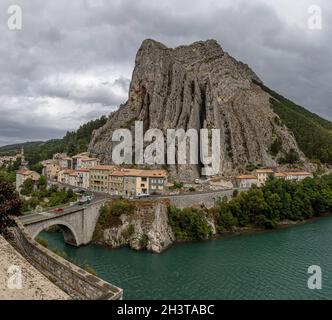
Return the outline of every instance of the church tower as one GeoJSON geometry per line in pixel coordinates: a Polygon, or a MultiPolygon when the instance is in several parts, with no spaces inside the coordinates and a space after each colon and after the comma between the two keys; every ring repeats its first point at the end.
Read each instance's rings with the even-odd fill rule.
{"type": "Polygon", "coordinates": [[[22,145],[21,152],[21,156],[20,154],[21,160],[21,162],[24,163],[25,161],[24,152],[24,148],[22,145]]]}

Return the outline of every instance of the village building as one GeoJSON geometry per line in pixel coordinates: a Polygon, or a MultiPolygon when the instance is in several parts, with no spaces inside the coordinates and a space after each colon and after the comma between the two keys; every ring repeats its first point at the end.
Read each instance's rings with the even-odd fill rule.
{"type": "Polygon", "coordinates": [[[274,176],[274,171],[271,169],[260,169],[255,171],[255,174],[257,178],[257,186],[260,187],[261,187],[266,184],[267,181],[274,176]]]}
{"type": "Polygon", "coordinates": [[[162,170],[151,170],[149,175],[149,173],[148,172],[149,184],[149,194],[162,194],[165,190],[167,182],[167,175],[166,171],[162,170]]]}
{"type": "Polygon", "coordinates": [[[46,180],[52,180],[57,181],[58,175],[61,170],[61,168],[59,164],[58,164],[53,160],[46,160],[41,163],[43,166],[42,174],[48,179],[46,180]]]}
{"type": "Polygon", "coordinates": [[[109,175],[109,185],[108,189],[110,194],[112,195],[119,196],[123,195],[124,185],[124,179],[125,177],[123,172],[119,171],[114,171],[113,173],[109,175]]]}
{"type": "Polygon", "coordinates": [[[307,178],[312,178],[313,176],[313,174],[308,172],[285,172],[285,180],[289,181],[293,181],[296,182],[301,181],[307,178]]]}
{"type": "Polygon", "coordinates": [[[70,175],[74,174],[75,172],[76,171],[71,169],[67,169],[65,170],[61,170],[58,174],[58,182],[62,184],[70,185],[70,181],[71,182],[73,181],[71,177],[70,179],[70,175]]]}
{"type": "Polygon", "coordinates": [[[258,180],[256,176],[252,175],[240,175],[242,176],[237,176],[235,180],[236,180],[235,183],[236,187],[242,189],[249,189],[253,186],[256,185],[257,187],[258,183],[258,180]]]}
{"type": "Polygon", "coordinates": [[[87,158],[89,157],[89,153],[83,153],[76,155],[72,157],[72,169],[76,170],[77,169],[81,168],[81,163],[82,159],[87,158]]]}
{"type": "Polygon", "coordinates": [[[37,172],[25,169],[21,169],[16,172],[16,189],[19,193],[20,191],[22,186],[25,181],[29,179],[32,179],[35,184],[37,184],[40,178],[40,176],[37,172]]]}
{"type": "Polygon", "coordinates": [[[72,158],[71,158],[67,156],[64,157],[57,160],[57,161],[59,165],[62,170],[68,169],[72,169],[72,158]]]}
{"type": "Polygon", "coordinates": [[[90,169],[90,190],[97,192],[102,192],[109,193],[109,177],[112,172],[116,170],[115,166],[100,165],[90,169]]]}
{"type": "Polygon", "coordinates": [[[286,179],[286,174],[282,172],[276,172],[275,174],[274,172],[274,177],[275,179],[284,180],[286,179]]]}
{"type": "MultiPolygon", "coordinates": [[[[128,169],[121,169],[120,173],[116,172],[119,176],[123,175],[123,184],[122,195],[125,197],[130,197],[150,195],[157,194],[162,194],[166,188],[167,180],[167,172],[163,170],[150,170],[128,169]]],[[[119,183],[119,188],[121,187],[119,183]]]]}
{"type": "Polygon", "coordinates": [[[68,182],[67,184],[71,186],[76,187],[78,186],[78,172],[75,170],[74,170],[68,174],[68,182]]]}
{"type": "Polygon", "coordinates": [[[157,194],[161,194],[164,192],[167,181],[167,173],[163,170],[150,170],[128,169],[120,169],[114,166],[100,166],[90,169],[90,190],[100,192],[106,192],[112,195],[127,197],[127,198],[146,195],[157,194]]]}
{"type": "Polygon", "coordinates": [[[124,188],[122,192],[122,195],[125,197],[129,198],[134,197],[137,195],[137,191],[136,188],[137,184],[136,177],[132,176],[125,176],[124,179],[124,188]]]}
{"type": "Polygon", "coordinates": [[[0,157],[0,167],[3,167],[1,166],[7,167],[11,165],[16,161],[17,161],[17,156],[4,156],[0,157]]]}
{"type": "Polygon", "coordinates": [[[77,187],[87,189],[89,189],[90,185],[90,173],[89,169],[81,169],[77,170],[77,181],[76,183],[77,187]]]}
{"type": "Polygon", "coordinates": [[[78,169],[88,169],[96,167],[100,165],[100,160],[97,158],[82,158],[81,157],[80,162],[77,168],[78,169]]]}
{"type": "Polygon", "coordinates": [[[24,148],[22,146],[21,152],[13,156],[12,155],[0,156],[0,167],[5,166],[3,167],[7,167],[13,164],[20,159],[21,163],[21,167],[26,166],[27,166],[28,163],[25,160],[24,152],[24,148]]]}

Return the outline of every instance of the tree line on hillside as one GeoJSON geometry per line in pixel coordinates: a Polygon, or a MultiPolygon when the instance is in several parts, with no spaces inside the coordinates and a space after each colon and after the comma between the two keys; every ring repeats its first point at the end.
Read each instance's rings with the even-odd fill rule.
{"type": "MultiPolygon", "coordinates": [[[[287,99],[263,85],[256,83],[265,91],[270,94],[273,98],[271,98],[271,104],[275,113],[280,117],[281,121],[280,125],[285,124],[294,134],[297,142],[300,148],[308,158],[315,160],[321,163],[332,164],[332,123],[329,121],[324,119],[287,99]]],[[[275,144],[272,148],[276,148],[275,144]]]]}
{"type": "Polygon", "coordinates": [[[82,126],[76,131],[71,132],[67,132],[65,136],[61,139],[55,140],[50,140],[44,143],[39,143],[26,145],[25,150],[25,157],[29,164],[31,169],[41,173],[41,167],[39,163],[41,161],[52,158],[54,154],[59,153],[66,153],[70,156],[86,151],[90,142],[92,135],[93,131],[101,127],[106,123],[108,119],[105,115],[100,118],[95,120],[90,121],[82,126]]]}

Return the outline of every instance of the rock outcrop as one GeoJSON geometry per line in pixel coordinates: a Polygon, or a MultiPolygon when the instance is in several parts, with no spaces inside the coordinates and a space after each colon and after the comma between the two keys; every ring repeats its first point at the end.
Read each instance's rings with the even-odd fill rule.
{"type": "Polygon", "coordinates": [[[155,201],[140,201],[136,206],[135,213],[128,215],[123,215],[114,219],[113,223],[114,227],[103,230],[102,238],[98,240],[99,243],[114,248],[128,246],[135,250],[147,250],[156,253],[160,253],[169,247],[175,241],[175,237],[171,228],[168,223],[168,210],[169,202],[166,200],[157,200],[155,201]]]}
{"type": "MultiPolygon", "coordinates": [[[[301,160],[306,163],[306,159],[298,147],[295,137],[280,120],[278,116],[273,112],[270,101],[271,96],[261,88],[262,81],[248,66],[238,61],[225,52],[215,40],[209,40],[205,42],[197,42],[191,45],[171,49],[162,44],[152,40],[145,40],[137,54],[135,67],[130,87],[128,101],[112,114],[106,125],[94,132],[89,148],[90,152],[100,155],[105,162],[112,162],[112,134],[115,129],[122,128],[133,129],[135,120],[144,121],[144,129],[155,128],[162,129],[166,135],[166,129],[187,129],[215,128],[221,130],[221,157],[220,172],[223,176],[228,177],[243,171],[249,166],[258,166],[271,167],[277,165],[277,160],[293,149],[299,154],[301,160]],[[282,142],[276,154],[271,152],[271,146],[277,141],[282,142]]],[[[175,176],[179,176],[184,179],[192,179],[200,175],[200,166],[177,166],[169,166],[170,173],[175,176]]]]}

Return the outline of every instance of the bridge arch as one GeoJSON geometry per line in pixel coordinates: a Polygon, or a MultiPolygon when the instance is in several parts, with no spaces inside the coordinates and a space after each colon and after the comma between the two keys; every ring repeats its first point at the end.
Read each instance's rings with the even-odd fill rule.
{"type": "Polygon", "coordinates": [[[34,239],[43,231],[53,226],[58,226],[61,230],[63,234],[64,240],[67,244],[72,245],[77,247],[81,245],[81,242],[74,228],[69,224],[64,221],[60,220],[52,220],[46,223],[45,222],[34,231],[32,238],[34,239]]]}

